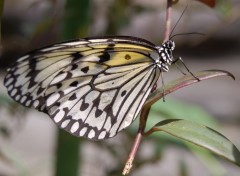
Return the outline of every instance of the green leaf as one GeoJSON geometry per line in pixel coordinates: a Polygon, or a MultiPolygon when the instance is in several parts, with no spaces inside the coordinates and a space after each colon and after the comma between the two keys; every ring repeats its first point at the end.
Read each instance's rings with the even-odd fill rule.
{"type": "Polygon", "coordinates": [[[224,136],[216,131],[208,127],[204,126],[192,121],[183,120],[179,119],[172,119],[170,120],[165,120],[158,123],[150,130],[145,134],[148,135],[157,131],[163,131],[169,134],[197,145],[204,148],[209,150],[218,155],[223,157],[237,165],[240,166],[240,153],[236,146],[224,136]]]}
{"type": "Polygon", "coordinates": [[[178,100],[171,99],[167,97],[166,102],[158,101],[152,105],[151,109],[147,123],[151,122],[149,121],[154,121],[154,123],[150,123],[151,127],[162,119],[159,118],[164,118],[161,120],[170,119],[175,119],[175,118],[187,120],[192,120],[196,122],[204,125],[208,125],[210,127],[215,129],[219,128],[219,124],[216,118],[212,116],[209,112],[203,108],[197,105],[178,100]]]}
{"type": "Polygon", "coordinates": [[[238,7],[235,6],[234,8],[234,3],[233,3],[230,1],[222,0],[218,0],[216,4],[216,8],[215,6],[216,11],[218,11],[221,16],[222,17],[223,17],[227,20],[228,20],[232,19],[235,13],[235,9],[238,7]]]}
{"type": "Polygon", "coordinates": [[[90,22],[90,16],[91,1],[87,0],[82,0],[78,1],[74,0],[67,0],[65,3],[65,9],[64,13],[65,13],[63,21],[63,26],[61,32],[61,39],[64,40],[68,40],[71,38],[81,37],[85,36],[84,37],[88,35],[88,29],[90,22]]]}
{"type": "Polygon", "coordinates": [[[184,141],[185,144],[191,151],[202,163],[209,171],[210,172],[209,175],[214,176],[223,176],[227,175],[227,170],[223,166],[219,160],[215,157],[214,156],[210,151],[206,150],[203,148],[197,146],[191,143],[184,141]]]}

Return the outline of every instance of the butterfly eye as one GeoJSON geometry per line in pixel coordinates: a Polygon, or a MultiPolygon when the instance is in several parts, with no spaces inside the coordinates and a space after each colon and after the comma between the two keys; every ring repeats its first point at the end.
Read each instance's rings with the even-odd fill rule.
{"type": "Polygon", "coordinates": [[[170,46],[171,50],[174,50],[175,48],[175,42],[170,40],[170,46]]]}

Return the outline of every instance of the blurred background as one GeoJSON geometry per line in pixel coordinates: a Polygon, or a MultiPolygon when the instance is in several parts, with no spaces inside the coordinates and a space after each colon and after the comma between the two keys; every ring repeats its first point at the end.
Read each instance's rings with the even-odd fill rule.
{"type": "MultiPolygon", "coordinates": [[[[161,0],[83,0],[79,1],[69,0],[5,0],[2,21],[2,47],[0,55],[0,162],[0,176],[37,176],[66,175],[93,176],[120,175],[137,131],[138,121],[123,132],[111,139],[99,142],[94,142],[81,138],[73,137],[57,128],[48,116],[33,109],[27,109],[12,101],[6,92],[3,82],[6,68],[24,53],[53,43],[77,38],[110,35],[128,35],[140,37],[159,45],[163,42],[165,25],[166,2],[161,0]]],[[[148,125],[149,127],[163,119],[172,118],[180,118],[193,120],[213,128],[225,135],[240,149],[240,95],[239,91],[240,85],[240,4],[239,0],[217,0],[214,9],[198,1],[192,0],[180,0],[173,8],[173,26],[176,22],[188,3],[188,7],[173,33],[200,32],[206,36],[192,35],[187,35],[175,37],[176,46],[175,57],[181,56],[192,72],[210,69],[220,69],[229,71],[237,77],[235,81],[225,77],[216,78],[184,88],[167,96],[165,103],[159,101],[152,107],[148,125]]],[[[227,175],[240,176],[240,168],[204,150],[162,133],[145,138],[135,160],[133,169],[130,175],[141,176],[147,175],[152,176],[158,175],[167,176],[222,176],[227,175]]],[[[183,75],[173,66],[168,73],[164,73],[165,84],[183,75]]]]}

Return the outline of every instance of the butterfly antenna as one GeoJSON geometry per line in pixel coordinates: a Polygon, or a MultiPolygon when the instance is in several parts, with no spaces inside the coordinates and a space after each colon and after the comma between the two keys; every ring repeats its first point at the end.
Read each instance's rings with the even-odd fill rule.
{"type": "Polygon", "coordinates": [[[170,40],[175,37],[177,36],[186,35],[198,35],[205,36],[205,34],[204,33],[194,32],[190,32],[188,33],[182,33],[176,34],[170,37],[170,40]]]}
{"type": "Polygon", "coordinates": [[[183,11],[181,15],[176,23],[173,28],[170,34],[170,40],[172,37],[171,36],[173,33],[175,29],[182,17],[186,10],[187,10],[188,6],[188,4],[183,11]]]}

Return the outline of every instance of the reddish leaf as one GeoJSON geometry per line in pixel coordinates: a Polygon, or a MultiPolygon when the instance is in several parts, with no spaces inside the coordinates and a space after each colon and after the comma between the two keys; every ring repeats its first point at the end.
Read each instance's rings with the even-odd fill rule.
{"type": "Polygon", "coordinates": [[[199,1],[213,8],[214,6],[215,8],[215,5],[216,1],[214,0],[196,0],[199,1]]]}
{"type": "MultiPolygon", "coordinates": [[[[161,88],[158,89],[151,94],[145,103],[144,107],[145,106],[150,106],[155,102],[160,99],[165,95],[166,95],[183,87],[199,82],[198,80],[191,75],[186,75],[173,81],[166,85],[164,92],[164,95],[163,93],[163,89],[161,88]]],[[[194,74],[200,81],[216,77],[223,76],[229,76],[233,78],[235,81],[235,77],[230,73],[226,71],[220,70],[205,70],[207,71],[203,71],[195,73],[194,74]]]]}

